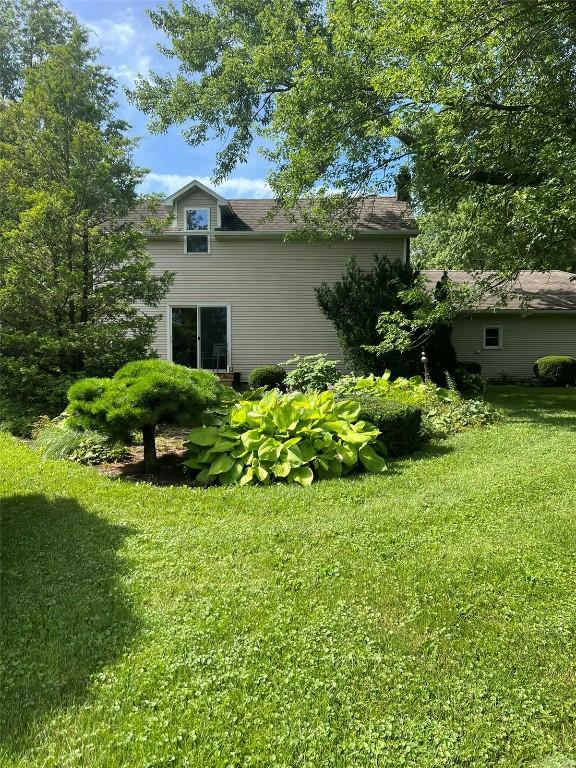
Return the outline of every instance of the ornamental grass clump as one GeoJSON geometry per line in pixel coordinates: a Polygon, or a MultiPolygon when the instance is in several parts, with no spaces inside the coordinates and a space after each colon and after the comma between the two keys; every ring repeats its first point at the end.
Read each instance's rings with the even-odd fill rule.
{"type": "Polygon", "coordinates": [[[231,408],[228,423],[219,427],[209,426],[193,430],[189,436],[186,466],[197,472],[196,480],[201,483],[238,484],[242,485],[280,481],[295,482],[307,487],[316,479],[338,478],[360,468],[372,472],[384,472],[386,468],[386,447],[379,438],[379,430],[368,422],[359,420],[360,404],[349,400],[337,400],[333,392],[282,394],[274,389],[259,400],[241,400],[231,408]]]}
{"type": "Polygon", "coordinates": [[[206,371],[192,369],[162,360],[144,360],[129,363],[118,370],[112,378],[86,378],[75,383],[68,391],[69,405],[67,409],[69,426],[84,429],[96,429],[116,439],[127,439],[132,431],[140,430],[143,436],[144,462],[146,469],[153,470],[156,464],[155,432],[158,424],[173,424],[192,425],[201,423],[206,410],[217,404],[222,395],[223,387],[214,375],[206,371]]]}

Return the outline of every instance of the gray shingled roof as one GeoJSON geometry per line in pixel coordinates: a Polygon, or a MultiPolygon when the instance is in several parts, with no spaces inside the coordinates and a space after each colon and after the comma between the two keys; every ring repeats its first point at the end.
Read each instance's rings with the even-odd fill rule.
{"type": "MultiPolygon", "coordinates": [[[[485,311],[489,310],[504,311],[536,310],[541,311],[576,311],[576,274],[558,270],[553,270],[549,272],[537,272],[524,270],[520,272],[517,278],[511,287],[511,294],[505,306],[497,306],[499,299],[495,296],[485,295],[480,304],[471,311],[485,311]]],[[[448,275],[451,280],[456,283],[473,285],[479,279],[485,279],[494,276],[495,272],[486,272],[475,274],[469,272],[457,270],[448,270],[448,275]]],[[[432,287],[443,275],[443,270],[423,270],[432,287]]]]}
{"type": "MultiPolygon", "coordinates": [[[[293,230],[299,226],[299,216],[295,223],[288,219],[283,211],[276,212],[270,219],[266,218],[273,208],[275,203],[273,199],[234,199],[229,201],[229,213],[223,218],[222,230],[229,231],[279,232],[293,230]]],[[[363,231],[413,231],[416,227],[407,203],[398,201],[393,197],[373,197],[363,198],[358,204],[356,225],[363,231]]]]}
{"type": "MultiPolygon", "coordinates": [[[[285,232],[297,229],[301,221],[298,217],[295,222],[289,220],[281,210],[269,219],[265,217],[273,210],[274,201],[270,199],[229,199],[227,208],[223,209],[221,232],[285,232]]],[[[362,231],[379,232],[385,231],[402,232],[414,231],[416,227],[407,203],[397,201],[395,197],[368,197],[359,201],[358,218],[356,224],[362,231]]],[[[161,218],[174,215],[172,206],[161,205],[153,211],[147,205],[139,205],[123,220],[135,224],[143,224],[148,217],[161,218]]]]}

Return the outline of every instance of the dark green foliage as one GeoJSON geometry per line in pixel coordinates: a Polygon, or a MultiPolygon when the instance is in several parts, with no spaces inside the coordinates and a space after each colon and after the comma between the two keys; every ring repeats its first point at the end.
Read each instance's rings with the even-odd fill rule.
{"type": "Polygon", "coordinates": [[[458,365],[453,374],[455,383],[459,392],[470,397],[482,397],[486,390],[487,383],[480,373],[472,372],[458,365]]]}
{"type": "MultiPolygon", "coordinates": [[[[128,361],[151,356],[156,317],[141,313],[135,305],[156,306],[168,289],[172,274],[154,275],[144,235],[124,223],[125,214],[139,202],[137,188],[144,172],[133,164],[134,141],[126,136],[128,126],[116,118],[114,96],[116,83],[95,60],[95,54],[87,48],[87,34],[77,29],[67,44],[50,47],[26,74],[21,100],[7,101],[0,109],[0,311],[2,318],[0,377],[0,397],[21,410],[54,416],[66,405],[65,392],[73,381],[86,375],[108,376],[128,361]]],[[[34,5],[57,7],[56,3],[40,2],[34,5]]],[[[0,30],[0,70],[2,45],[0,30]]]]}
{"type": "Polygon", "coordinates": [[[413,350],[406,353],[392,352],[380,354],[365,349],[364,345],[377,345],[380,339],[377,329],[378,320],[382,312],[400,310],[407,313],[410,309],[399,297],[399,292],[413,286],[417,273],[411,266],[375,256],[373,271],[362,270],[354,257],[348,262],[341,280],[332,285],[324,283],[315,289],[317,300],[322,311],[335,327],[348,367],[356,373],[372,373],[381,374],[387,369],[393,370],[396,375],[414,375],[420,373],[419,354],[413,350]]]}
{"type": "Polygon", "coordinates": [[[415,405],[388,400],[376,396],[362,395],[353,397],[361,406],[360,418],[374,424],[381,432],[380,438],[386,445],[389,455],[394,456],[399,456],[411,453],[418,449],[423,441],[421,428],[422,424],[422,409],[415,405]]]}
{"type": "Polygon", "coordinates": [[[171,424],[196,425],[201,423],[204,412],[219,401],[223,387],[214,375],[206,371],[193,369],[157,359],[131,362],[124,366],[111,378],[86,378],[75,383],[68,392],[70,425],[82,428],[91,428],[100,430],[114,438],[124,439],[134,430],[142,430],[144,440],[145,462],[151,468],[155,462],[155,428],[159,423],[171,424]]]}
{"type": "Polygon", "coordinates": [[[395,178],[395,187],[397,200],[409,203],[411,202],[411,185],[412,181],[409,167],[406,165],[402,165],[399,170],[395,178]]]}
{"type": "Polygon", "coordinates": [[[482,374],[482,369],[481,364],[475,361],[458,361],[458,369],[465,371],[469,373],[478,374],[482,374]]]}
{"type": "Polygon", "coordinates": [[[250,372],[248,379],[250,388],[255,389],[262,387],[270,389],[278,388],[282,389],[286,376],[286,371],[281,365],[268,365],[255,368],[250,372]]]}
{"type": "MultiPolygon", "coordinates": [[[[432,380],[439,386],[443,387],[447,386],[446,372],[453,374],[457,365],[457,356],[452,341],[452,324],[448,322],[438,322],[433,329],[425,344],[425,349],[428,360],[429,373],[432,380]]],[[[446,301],[449,295],[448,280],[449,280],[446,270],[442,277],[435,286],[434,293],[435,300],[439,302],[446,301]]]]}
{"type": "Polygon", "coordinates": [[[534,365],[534,374],[539,377],[541,384],[545,386],[571,386],[576,385],[576,359],[566,355],[552,355],[539,358],[534,365]]]}

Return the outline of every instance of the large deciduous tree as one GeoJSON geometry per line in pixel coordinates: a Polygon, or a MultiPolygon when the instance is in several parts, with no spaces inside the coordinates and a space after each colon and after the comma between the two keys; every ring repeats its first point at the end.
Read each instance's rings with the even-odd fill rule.
{"type": "Polygon", "coordinates": [[[270,179],[282,205],[293,205],[299,195],[310,193],[320,185],[340,188],[345,198],[387,188],[400,163],[408,163],[412,173],[412,198],[418,212],[425,212],[419,258],[454,266],[503,269],[567,267],[576,260],[576,4],[571,0],[285,0],[215,0],[209,5],[191,2],[164,7],[150,14],[155,25],[165,31],[171,42],[165,53],[181,62],[178,74],[142,79],[134,93],[139,104],[153,116],[152,129],[163,130],[175,123],[186,123],[185,136],[194,145],[216,134],[226,141],[214,171],[216,180],[225,177],[246,155],[255,138],[266,139],[267,153],[277,166],[270,179]]]}
{"type": "Polygon", "coordinates": [[[20,97],[26,69],[42,61],[47,55],[49,46],[67,42],[78,25],[74,15],[63,9],[60,3],[55,0],[0,0],[0,99],[12,99],[20,97]]]}
{"type": "Polygon", "coordinates": [[[5,104],[0,110],[0,310],[2,317],[0,375],[0,394],[9,400],[36,405],[46,411],[56,411],[64,405],[66,388],[79,375],[107,375],[128,361],[149,355],[156,319],[135,309],[138,302],[154,306],[166,294],[172,275],[153,275],[143,235],[122,220],[138,202],[137,187],[144,173],[132,163],[133,141],[126,137],[126,124],[115,119],[114,82],[87,48],[85,33],[77,29],[69,43],[53,47],[45,61],[28,69],[21,100],[5,104]]]}

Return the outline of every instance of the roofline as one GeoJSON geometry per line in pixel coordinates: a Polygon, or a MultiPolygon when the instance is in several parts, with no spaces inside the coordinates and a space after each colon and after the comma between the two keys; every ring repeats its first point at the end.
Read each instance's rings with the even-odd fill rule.
{"type": "Polygon", "coordinates": [[[505,314],[528,315],[536,313],[541,314],[576,314],[576,309],[565,308],[559,309],[551,309],[535,307],[527,307],[523,309],[517,308],[508,309],[505,307],[498,307],[500,308],[471,309],[463,311],[457,317],[461,317],[469,315],[492,315],[505,314]]]}
{"type": "MultiPolygon", "coordinates": [[[[216,237],[259,237],[282,236],[294,234],[295,230],[216,230],[207,233],[216,237]]],[[[413,237],[419,234],[418,230],[399,230],[387,229],[378,231],[368,230],[357,230],[356,236],[370,237],[389,236],[403,236],[413,237]]],[[[160,233],[153,233],[145,234],[146,237],[153,238],[178,237],[191,233],[185,230],[166,230],[160,233]]]]}
{"type": "Polygon", "coordinates": [[[172,204],[190,190],[194,188],[197,188],[216,199],[220,205],[229,205],[228,200],[223,197],[199,181],[194,179],[168,197],[164,199],[163,204],[168,205],[172,204]]]}

